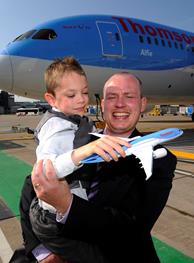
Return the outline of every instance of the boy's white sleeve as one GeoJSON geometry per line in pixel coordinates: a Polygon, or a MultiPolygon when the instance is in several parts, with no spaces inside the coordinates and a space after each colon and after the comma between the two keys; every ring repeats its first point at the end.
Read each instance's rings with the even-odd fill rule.
{"type": "Polygon", "coordinates": [[[57,174],[57,177],[62,178],[67,175],[70,174],[77,169],[82,166],[76,166],[72,160],[71,156],[72,152],[73,151],[69,151],[69,152],[62,154],[56,157],[53,161],[54,166],[57,174]]]}
{"type": "Polygon", "coordinates": [[[42,159],[44,160],[49,159],[53,162],[58,178],[62,178],[73,172],[75,170],[79,168],[79,166],[76,166],[72,160],[71,156],[73,148],[73,142],[77,126],[68,121],[57,118],[52,118],[52,121],[49,120],[42,128],[38,136],[39,144],[36,150],[37,158],[38,160],[42,159]]]}

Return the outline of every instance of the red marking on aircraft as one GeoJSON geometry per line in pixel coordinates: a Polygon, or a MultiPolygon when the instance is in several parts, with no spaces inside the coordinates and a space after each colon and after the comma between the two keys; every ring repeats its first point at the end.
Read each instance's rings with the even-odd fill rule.
{"type": "Polygon", "coordinates": [[[145,25],[140,24],[140,22],[134,22],[130,19],[129,18],[115,17],[116,16],[112,17],[112,18],[119,21],[124,31],[128,33],[130,30],[131,29],[132,29],[134,33],[140,34],[144,34],[143,35],[147,33],[152,36],[155,37],[159,36],[159,37],[163,39],[163,38],[170,39],[176,41],[182,42],[183,41],[187,43],[188,44],[194,43],[194,36],[192,35],[188,35],[185,33],[181,33],[181,34],[175,31],[172,31],[161,26],[159,27],[147,24],[145,25]]]}

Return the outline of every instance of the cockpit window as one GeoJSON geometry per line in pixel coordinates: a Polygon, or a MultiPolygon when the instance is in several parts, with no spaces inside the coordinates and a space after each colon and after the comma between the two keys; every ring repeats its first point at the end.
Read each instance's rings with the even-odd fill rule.
{"type": "Polygon", "coordinates": [[[13,42],[17,41],[21,41],[22,40],[27,39],[33,35],[36,31],[37,30],[31,30],[29,31],[28,31],[14,39],[13,42]]]}
{"type": "Polygon", "coordinates": [[[43,29],[39,30],[32,38],[33,39],[50,40],[54,39],[58,36],[57,35],[54,30],[50,29],[43,29]]]}

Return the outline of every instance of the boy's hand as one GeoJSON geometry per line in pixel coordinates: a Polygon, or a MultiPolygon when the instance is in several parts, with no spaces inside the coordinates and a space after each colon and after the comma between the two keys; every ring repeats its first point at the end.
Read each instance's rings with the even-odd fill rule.
{"type": "Polygon", "coordinates": [[[72,158],[73,162],[77,165],[79,165],[80,161],[86,158],[95,153],[102,157],[105,161],[109,162],[112,159],[117,162],[118,158],[117,152],[121,156],[125,158],[126,154],[125,152],[121,146],[126,145],[124,146],[130,147],[130,145],[127,141],[122,139],[118,137],[110,136],[106,135],[88,144],[74,150],[73,150],[72,154],[72,158]]]}

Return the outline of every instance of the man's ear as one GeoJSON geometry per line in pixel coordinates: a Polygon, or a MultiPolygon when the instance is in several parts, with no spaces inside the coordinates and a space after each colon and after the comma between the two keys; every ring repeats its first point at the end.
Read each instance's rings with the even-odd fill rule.
{"type": "Polygon", "coordinates": [[[104,114],[104,99],[101,99],[101,105],[102,111],[104,114]]]}
{"type": "Polygon", "coordinates": [[[48,104],[52,106],[53,108],[55,105],[55,100],[56,100],[54,96],[50,93],[46,92],[44,95],[45,100],[49,103],[48,104]]]}
{"type": "Polygon", "coordinates": [[[146,97],[142,97],[141,100],[141,105],[142,103],[141,109],[141,113],[145,111],[147,104],[147,98],[146,97]]]}

